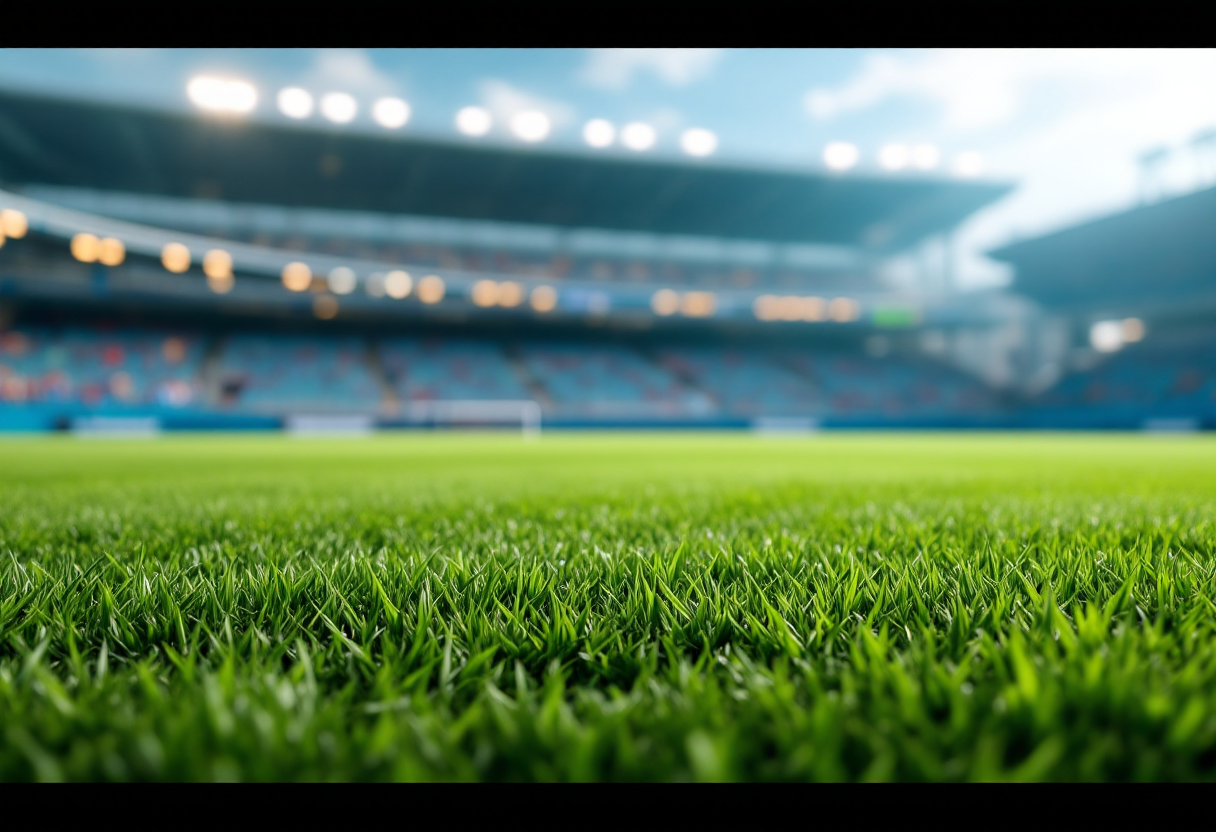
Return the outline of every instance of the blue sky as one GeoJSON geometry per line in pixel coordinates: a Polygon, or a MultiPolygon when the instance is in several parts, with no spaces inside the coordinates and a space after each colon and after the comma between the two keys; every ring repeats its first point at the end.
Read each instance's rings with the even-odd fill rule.
{"type": "MultiPolygon", "coordinates": [[[[877,151],[889,142],[931,143],[942,149],[947,175],[951,159],[963,152],[978,152],[984,160],[984,176],[1018,183],[1015,194],[971,220],[961,234],[961,279],[975,287],[1003,280],[1003,273],[978,255],[986,248],[1129,205],[1138,197],[1137,155],[1160,145],[1176,149],[1166,170],[1169,189],[1182,190],[1200,185],[1201,173],[1186,145],[1197,131],[1216,125],[1216,50],[729,50],[705,49],[492,50],[8,50],[0,51],[0,85],[189,109],[184,87],[199,73],[244,77],[259,90],[258,118],[275,118],[274,92],[296,84],[318,93],[343,90],[362,102],[390,93],[408,100],[413,113],[406,130],[437,135],[454,135],[453,113],[470,103],[488,108],[501,122],[524,108],[547,113],[554,129],[547,141],[556,146],[581,147],[581,127],[589,118],[648,122],[659,130],[655,153],[678,154],[678,134],[689,126],[710,129],[719,137],[717,159],[818,167],[826,143],[846,140],[861,148],[861,167],[874,169],[877,151]]],[[[379,129],[366,117],[367,103],[351,129],[379,129]]]]}

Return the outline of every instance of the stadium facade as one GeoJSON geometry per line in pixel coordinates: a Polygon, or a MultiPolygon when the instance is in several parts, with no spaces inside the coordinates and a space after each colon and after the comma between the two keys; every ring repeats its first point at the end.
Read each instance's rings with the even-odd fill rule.
{"type": "MultiPolygon", "coordinates": [[[[948,244],[957,224],[1010,191],[1009,186],[925,176],[869,177],[820,171],[642,159],[633,154],[581,154],[482,142],[360,135],[343,131],[220,119],[6,92],[0,95],[0,199],[7,242],[0,252],[0,426],[22,429],[121,424],[187,428],[336,424],[400,426],[542,418],[550,426],[906,426],[1127,425],[1168,418],[1213,421],[1208,387],[1156,414],[1154,402],[1102,415],[1071,399],[1055,408],[1050,397],[1117,362],[1079,355],[1068,335],[1098,312],[1095,277],[1061,305],[1047,296],[1069,284],[1045,264],[1077,256],[1054,243],[1028,241],[995,254],[1018,266],[1017,293],[958,294],[950,290],[948,244]],[[914,281],[893,286],[884,268],[898,257],[920,264],[914,281]]],[[[1121,244],[1135,247],[1136,234],[1115,230],[1121,244]]],[[[1191,198],[1190,217],[1213,203],[1191,198]]],[[[1132,256],[1115,257],[1133,274],[1132,256]]]]}

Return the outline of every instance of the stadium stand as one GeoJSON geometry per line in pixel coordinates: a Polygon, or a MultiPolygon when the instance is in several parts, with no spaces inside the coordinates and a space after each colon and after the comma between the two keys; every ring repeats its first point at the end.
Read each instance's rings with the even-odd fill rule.
{"type": "Polygon", "coordinates": [[[218,369],[223,390],[230,391],[237,407],[258,411],[374,411],[381,404],[381,390],[370,368],[367,344],[358,338],[300,337],[238,334],[230,337],[224,343],[218,369]]]}
{"type": "Polygon", "coordinates": [[[484,340],[455,340],[389,338],[380,342],[379,353],[386,382],[395,392],[400,401],[471,400],[527,400],[535,397],[521,382],[499,344],[484,340]]]}

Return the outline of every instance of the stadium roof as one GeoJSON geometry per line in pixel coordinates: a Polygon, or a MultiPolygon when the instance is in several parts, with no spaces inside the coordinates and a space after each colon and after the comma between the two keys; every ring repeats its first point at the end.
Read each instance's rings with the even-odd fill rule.
{"type": "Polygon", "coordinates": [[[11,187],[34,183],[253,202],[679,235],[858,246],[893,252],[953,227],[970,214],[1010,191],[1010,185],[911,176],[883,177],[577,153],[479,142],[400,136],[377,137],[331,128],[314,128],[230,120],[0,91],[0,181],[11,187]]]}
{"type": "Polygon", "coordinates": [[[1216,207],[1216,187],[1091,221],[1034,239],[1015,243],[990,252],[989,256],[1011,263],[1016,269],[1015,290],[1051,307],[1124,307],[1141,303],[1175,303],[1216,294],[1216,207]]]}

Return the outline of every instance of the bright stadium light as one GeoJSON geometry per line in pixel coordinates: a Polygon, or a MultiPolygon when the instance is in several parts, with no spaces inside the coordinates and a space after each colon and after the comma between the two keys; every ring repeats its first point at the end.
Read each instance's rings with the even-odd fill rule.
{"type": "Polygon", "coordinates": [[[304,292],[310,288],[312,281],[312,274],[310,269],[304,262],[292,262],[285,265],[282,270],[281,276],[284,287],[293,292],[304,292]]]}
{"type": "Polygon", "coordinates": [[[357,282],[357,278],[355,272],[351,269],[340,265],[329,272],[327,284],[330,291],[337,295],[342,295],[349,294],[355,290],[357,282]]]}
{"type": "Polygon", "coordinates": [[[0,235],[16,239],[24,237],[28,230],[28,219],[23,212],[13,209],[2,209],[0,213],[0,235]]]}
{"type": "Polygon", "coordinates": [[[656,315],[665,316],[669,316],[674,314],[679,310],[680,304],[680,298],[677,293],[669,289],[660,289],[652,295],[651,306],[656,315]]]}
{"type": "Polygon", "coordinates": [[[628,149],[639,152],[648,150],[655,144],[656,136],[655,129],[648,124],[640,122],[636,122],[626,125],[621,132],[621,141],[628,149]]]}
{"type": "Polygon", "coordinates": [[[843,323],[856,320],[859,316],[859,304],[854,300],[849,298],[841,297],[832,300],[828,305],[828,313],[830,318],[837,322],[843,323]]]}
{"type": "Polygon", "coordinates": [[[961,177],[969,178],[977,176],[983,171],[983,157],[977,152],[969,151],[961,154],[956,157],[954,163],[954,170],[957,175],[961,177]]]}
{"type": "Polygon", "coordinates": [[[488,133],[492,125],[492,119],[490,113],[483,108],[470,106],[462,109],[457,113],[455,122],[458,130],[464,135],[478,137],[488,133]]]}
{"type": "Polygon", "coordinates": [[[407,123],[411,114],[411,109],[408,103],[401,99],[393,97],[386,97],[378,100],[373,104],[372,113],[373,119],[380,125],[388,129],[399,129],[407,123]]]}
{"type": "Polygon", "coordinates": [[[480,307],[492,307],[498,303],[499,295],[499,286],[495,281],[489,280],[480,280],[473,284],[470,292],[470,296],[474,304],[480,307]]]}
{"type": "Polygon", "coordinates": [[[907,145],[896,143],[885,145],[879,152],[879,163],[885,170],[896,171],[904,168],[909,164],[911,153],[907,145]]]}
{"type": "Polygon", "coordinates": [[[928,144],[918,144],[912,150],[911,158],[913,166],[920,170],[931,170],[937,167],[940,162],[941,156],[940,151],[934,145],[928,144]]]}
{"type": "Polygon", "coordinates": [[[397,299],[402,299],[406,297],[410,294],[413,284],[411,276],[407,272],[399,270],[389,271],[384,280],[385,292],[390,298],[397,299]]]}
{"type": "Polygon", "coordinates": [[[800,304],[801,319],[810,322],[817,322],[825,320],[827,316],[827,308],[828,304],[821,298],[812,296],[801,299],[800,304]]]}
{"type": "Polygon", "coordinates": [[[519,283],[512,281],[505,281],[499,285],[498,302],[500,306],[507,308],[512,308],[517,306],[522,302],[523,296],[523,290],[519,283]]]}
{"type": "Polygon", "coordinates": [[[708,317],[713,315],[716,307],[716,297],[713,292],[693,291],[685,294],[680,303],[680,310],[686,317],[708,317]]]}
{"type": "Polygon", "coordinates": [[[121,240],[110,237],[99,240],[98,257],[98,261],[107,266],[116,266],[121,264],[125,259],[125,247],[121,240]]]}
{"type": "Polygon", "coordinates": [[[430,275],[422,278],[418,283],[417,290],[417,296],[423,303],[430,304],[434,304],[443,300],[446,290],[445,282],[442,278],[436,275],[430,275]]]}
{"type": "Polygon", "coordinates": [[[1121,321],[1101,321],[1093,324],[1090,330],[1090,343],[1097,352],[1110,353],[1119,350],[1124,343],[1123,332],[1123,325],[1121,321]]]}
{"type": "Polygon", "coordinates": [[[203,259],[203,271],[207,277],[221,280],[226,277],[230,278],[232,274],[233,261],[229,253],[221,249],[214,249],[207,252],[203,259]]]}
{"type": "Polygon", "coordinates": [[[713,132],[702,128],[692,128],[683,132],[680,140],[681,148],[686,154],[696,157],[705,157],[711,155],[716,151],[718,144],[718,138],[713,132]]]}
{"type": "Polygon", "coordinates": [[[189,249],[181,243],[171,242],[163,247],[161,260],[165,269],[173,273],[180,274],[185,272],[190,268],[191,258],[189,249]]]}
{"type": "Polygon", "coordinates": [[[773,295],[761,295],[754,300],[753,305],[753,311],[756,318],[763,321],[772,321],[780,319],[780,298],[773,295]]]}
{"type": "Polygon", "coordinates": [[[231,291],[234,285],[234,278],[230,271],[225,275],[221,274],[213,275],[207,275],[206,280],[208,286],[210,290],[217,294],[226,294],[231,291]]]}
{"type": "Polygon", "coordinates": [[[70,243],[70,249],[74,258],[81,262],[88,263],[96,262],[100,254],[100,240],[94,235],[83,232],[74,236],[70,243]]]}
{"type": "Polygon", "coordinates": [[[616,129],[612,123],[603,119],[594,119],[587,122],[583,130],[583,136],[586,143],[593,148],[605,148],[611,145],[616,137],[616,129]]]}
{"type": "Polygon", "coordinates": [[[860,156],[858,148],[854,145],[846,142],[833,142],[826,146],[823,153],[823,161],[830,170],[843,171],[852,168],[858,161],[860,156]]]}
{"type": "Polygon", "coordinates": [[[549,135],[551,127],[549,118],[542,112],[535,110],[527,110],[514,115],[510,124],[512,133],[522,141],[531,142],[540,142],[549,135]]]}
{"type": "Polygon", "coordinates": [[[244,114],[253,110],[257,101],[257,90],[246,81],[225,79],[207,76],[199,76],[190,80],[187,86],[187,95],[192,102],[201,109],[212,112],[232,114],[244,114]]]}
{"type": "Polygon", "coordinates": [[[549,286],[543,285],[535,288],[530,295],[530,304],[535,311],[545,313],[552,311],[557,306],[557,295],[556,290],[549,286]]]}
{"type": "Polygon", "coordinates": [[[294,119],[304,119],[312,114],[314,107],[314,101],[312,95],[304,89],[296,87],[289,87],[279,91],[277,98],[277,104],[281,114],[294,119]]]}
{"type": "Polygon", "coordinates": [[[353,97],[345,93],[333,92],[323,96],[320,103],[320,109],[323,116],[330,121],[339,124],[349,123],[354,119],[357,112],[357,103],[353,97]]]}
{"type": "Polygon", "coordinates": [[[1122,338],[1125,343],[1133,343],[1141,341],[1144,337],[1145,333],[1145,327],[1143,321],[1138,318],[1128,318],[1123,320],[1122,325],[1122,338]]]}

